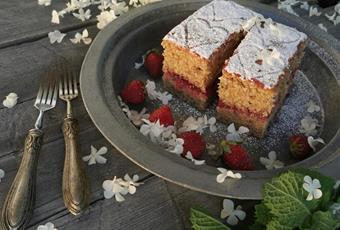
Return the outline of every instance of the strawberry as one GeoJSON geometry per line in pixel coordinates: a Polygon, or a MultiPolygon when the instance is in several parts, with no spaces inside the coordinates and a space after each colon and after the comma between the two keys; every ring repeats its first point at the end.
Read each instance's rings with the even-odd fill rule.
{"type": "Polygon", "coordinates": [[[249,155],[247,151],[242,145],[225,141],[221,141],[221,145],[223,152],[223,160],[226,165],[231,169],[236,170],[254,170],[254,166],[249,155]]]}
{"type": "Polygon", "coordinates": [[[136,80],[132,80],[121,92],[121,96],[123,100],[124,101],[128,103],[135,104],[140,104],[144,102],[145,98],[145,89],[144,84],[142,81],[136,80]]]}
{"type": "Polygon", "coordinates": [[[183,148],[184,148],[183,152],[183,156],[185,156],[187,152],[189,152],[190,151],[194,159],[200,159],[205,150],[206,146],[206,143],[202,135],[193,131],[189,131],[191,132],[184,132],[179,135],[179,139],[180,138],[184,140],[183,148]]]}
{"type": "Polygon", "coordinates": [[[294,135],[289,138],[289,146],[290,152],[293,157],[297,159],[303,159],[307,158],[312,151],[312,149],[309,145],[307,139],[307,137],[303,135],[294,135]]]}
{"type": "Polygon", "coordinates": [[[160,122],[160,124],[165,126],[165,127],[174,125],[174,120],[170,107],[166,105],[164,105],[159,108],[151,113],[149,117],[149,120],[152,122],[156,122],[158,119],[160,122]]]}
{"type": "Polygon", "coordinates": [[[144,65],[147,71],[151,77],[156,78],[160,77],[161,76],[163,72],[162,71],[164,57],[163,56],[158,50],[153,49],[148,52],[145,58],[144,65]]]}

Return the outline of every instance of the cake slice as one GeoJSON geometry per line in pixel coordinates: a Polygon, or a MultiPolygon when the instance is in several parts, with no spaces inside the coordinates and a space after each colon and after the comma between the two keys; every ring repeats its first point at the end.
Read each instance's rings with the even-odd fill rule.
{"type": "Polygon", "coordinates": [[[193,103],[197,108],[202,110],[206,108],[216,91],[216,80],[220,74],[223,65],[226,58],[230,57],[237,46],[246,34],[241,25],[249,19],[259,14],[252,11],[231,1],[219,0],[215,0],[200,9],[186,19],[167,34],[162,41],[162,45],[164,49],[163,78],[164,85],[171,91],[181,97],[185,100],[193,103]]]}
{"type": "Polygon", "coordinates": [[[283,102],[292,83],[294,74],[297,69],[304,54],[304,49],[306,45],[307,36],[293,28],[278,23],[274,23],[270,20],[259,19],[253,22],[255,22],[230,59],[226,61],[220,79],[218,91],[219,100],[217,108],[218,117],[228,122],[233,122],[239,125],[247,126],[254,135],[258,137],[263,137],[268,126],[271,120],[283,102]]]}

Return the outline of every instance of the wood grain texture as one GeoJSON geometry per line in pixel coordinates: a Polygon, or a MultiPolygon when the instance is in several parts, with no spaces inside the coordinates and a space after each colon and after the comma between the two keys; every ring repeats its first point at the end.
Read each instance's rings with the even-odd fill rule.
{"type": "MultiPolygon", "coordinates": [[[[81,216],[75,217],[68,213],[63,204],[61,186],[64,155],[64,144],[61,131],[61,123],[67,106],[59,101],[57,108],[46,114],[44,125],[45,138],[39,161],[37,183],[37,198],[33,217],[29,225],[29,229],[35,229],[40,224],[44,224],[49,221],[53,222],[59,230],[85,229],[144,229],[148,230],[159,229],[190,229],[189,210],[192,206],[202,206],[218,219],[223,199],[193,191],[171,184],[151,175],[133,164],[112,147],[105,156],[108,160],[107,164],[101,165],[86,166],[86,171],[90,181],[91,189],[91,208],[81,216]],[[144,180],[145,184],[138,188],[136,194],[132,196],[128,195],[126,202],[118,203],[113,200],[104,200],[101,186],[103,181],[116,175],[121,177],[126,173],[134,174],[138,173],[144,180]]],[[[20,96],[18,105],[11,109],[7,109],[0,105],[0,168],[5,170],[6,174],[0,185],[0,205],[2,205],[10,185],[16,173],[21,157],[21,153],[25,134],[33,125],[38,112],[32,107],[36,95],[39,80],[50,66],[59,58],[66,58],[70,64],[79,69],[88,47],[84,45],[72,45],[68,39],[74,36],[76,29],[95,24],[95,19],[84,23],[70,16],[65,17],[58,26],[50,23],[52,9],[60,9],[64,7],[66,0],[53,0],[52,6],[48,7],[39,6],[36,0],[12,0],[0,2],[0,27],[2,31],[0,35],[0,97],[2,98],[10,92],[16,92],[20,96]],[[51,45],[47,37],[47,33],[56,29],[69,32],[63,43],[51,45]]],[[[82,156],[90,154],[90,144],[96,147],[111,146],[95,128],[87,114],[81,100],[77,99],[74,105],[74,112],[80,123],[80,134],[79,138],[80,150],[82,156]]],[[[333,26],[324,16],[308,18],[307,13],[298,8],[297,12],[307,19],[317,24],[322,23],[327,27],[329,32],[339,39],[340,35],[338,27],[333,26]]],[[[247,229],[252,213],[254,202],[236,201],[236,205],[240,203],[247,212],[248,217],[238,229],[247,229]]],[[[90,26],[89,33],[92,38],[98,31],[95,26],[90,26]]],[[[331,12],[333,7],[322,11],[331,12]]],[[[338,165],[336,160],[334,167],[338,165]]]]}

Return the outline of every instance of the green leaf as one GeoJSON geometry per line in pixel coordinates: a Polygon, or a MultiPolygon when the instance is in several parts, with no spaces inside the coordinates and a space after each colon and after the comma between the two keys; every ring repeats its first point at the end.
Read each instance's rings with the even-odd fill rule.
{"type": "Polygon", "coordinates": [[[308,194],[303,188],[303,179],[305,175],[295,172],[289,171],[273,179],[270,183],[266,183],[264,187],[264,197],[263,202],[265,206],[269,209],[271,214],[273,218],[267,225],[267,229],[291,229],[295,227],[301,226],[306,218],[318,207],[319,202],[318,200],[306,201],[306,198],[308,194]]]}
{"type": "Polygon", "coordinates": [[[265,230],[266,228],[266,226],[261,224],[262,223],[256,222],[248,228],[250,229],[248,230],[265,230]]]}
{"type": "Polygon", "coordinates": [[[333,189],[335,182],[333,178],[326,176],[316,171],[310,170],[311,169],[306,169],[300,168],[302,169],[294,169],[293,172],[299,173],[305,176],[305,175],[309,175],[313,180],[315,178],[319,180],[321,185],[321,189],[323,193],[322,197],[317,201],[319,201],[319,205],[318,209],[320,209],[326,211],[332,199],[333,189]]]}
{"type": "Polygon", "coordinates": [[[267,224],[271,219],[272,218],[270,214],[270,210],[262,203],[261,203],[255,206],[255,212],[256,222],[257,222],[265,226],[267,225],[267,224]]]}
{"type": "Polygon", "coordinates": [[[192,228],[195,230],[229,230],[231,229],[219,221],[201,211],[197,209],[191,208],[190,216],[190,220],[192,224],[192,228]]]}
{"type": "Polygon", "coordinates": [[[308,229],[313,230],[335,230],[339,228],[340,226],[340,219],[336,219],[332,214],[331,212],[327,211],[326,212],[320,211],[316,211],[312,216],[311,220],[311,224],[308,229]]]}

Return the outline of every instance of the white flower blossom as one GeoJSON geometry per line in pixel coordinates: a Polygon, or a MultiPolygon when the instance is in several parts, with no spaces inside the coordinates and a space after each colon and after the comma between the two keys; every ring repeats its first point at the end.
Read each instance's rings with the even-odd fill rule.
{"type": "Polygon", "coordinates": [[[227,218],[227,223],[233,226],[237,225],[239,221],[245,220],[246,214],[242,209],[241,211],[242,207],[240,205],[236,207],[236,209],[234,208],[234,204],[232,200],[226,199],[224,199],[223,202],[223,208],[221,211],[220,217],[223,219],[227,218]]]}
{"type": "Polygon", "coordinates": [[[132,179],[128,174],[125,174],[124,179],[125,180],[120,181],[120,184],[127,188],[130,195],[135,194],[136,190],[136,186],[137,187],[143,183],[138,183],[139,177],[138,175],[133,175],[132,179]]]}
{"type": "Polygon", "coordinates": [[[272,66],[276,63],[277,63],[283,66],[284,65],[284,61],[282,60],[280,52],[275,48],[272,49],[274,50],[263,49],[260,53],[258,57],[258,59],[263,60],[263,65],[272,66]]]}
{"type": "Polygon", "coordinates": [[[58,24],[60,24],[59,13],[55,10],[53,10],[52,13],[51,23],[58,24]]]}
{"type": "Polygon", "coordinates": [[[188,151],[185,156],[186,158],[187,159],[191,161],[196,165],[201,165],[205,164],[205,160],[197,160],[193,157],[191,152],[189,151],[188,151]]]}
{"type": "Polygon", "coordinates": [[[78,10],[78,13],[73,13],[73,16],[77,18],[82,21],[85,21],[91,18],[91,10],[89,9],[88,8],[85,12],[83,8],[82,8],[78,10]]]}
{"type": "Polygon", "coordinates": [[[142,57],[142,62],[140,63],[136,62],[134,65],[135,70],[136,69],[139,69],[143,66],[145,62],[146,55],[145,53],[142,57]]]}
{"type": "Polygon", "coordinates": [[[333,15],[331,15],[325,14],[326,17],[335,25],[339,24],[340,22],[340,16],[337,16],[337,14],[335,11],[333,15]]]}
{"type": "Polygon", "coordinates": [[[101,164],[105,164],[107,161],[108,160],[101,155],[103,155],[107,153],[108,149],[106,147],[102,147],[98,150],[93,146],[91,144],[91,151],[90,155],[85,156],[81,159],[83,159],[83,161],[88,162],[88,165],[92,165],[97,163],[101,164]]]}
{"type": "Polygon", "coordinates": [[[74,44],[80,43],[82,40],[84,44],[89,45],[92,41],[92,39],[88,37],[89,35],[88,30],[86,29],[84,29],[81,35],[79,32],[76,33],[74,38],[69,40],[74,44]]]}
{"type": "Polygon", "coordinates": [[[338,4],[334,6],[335,13],[336,11],[339,15],[340,13],[340,3],[338,3],[338,4]]]}
{"type": "Polygon", "coordinates": [[[130,116],[129,118],[134,125],[138,127],[140,127],[143,123],[143,119],[147,119],[149,118],[149,114],[145,112],[147,111],[146,108],[143,108],[140,112],[133,110],[130,111],[130,116]]]}
{"type": "Polygon", "coordinates": [[[179,130],[179,132],[182,132],[195,131],[198,133],[202,134],[204,130],[205,129],[209,127],[209,128],[211,132],[215,132],[217,131],[216,122],[216,118],[214,117],[209,118],[205,115],[202,117],[198,117],[196,120],[195,118],[191,116],[186,119],[182,124],[182,126],[179,130]]]}
{"type": "Polygon", "coordinates": [[[156,143],[159,142],[161,135],[164,130],[164,126],[160,124],[160,122],[158,119],[157,122],[150,122],[149,120],[143,119],[142,119],[145,124],[143,124],[140,128],[140,132],[145,136],[149,136],[152,142],[156,143]]]}
{"type": "Polygon", "coordinates": [[[113,180],[106,180],[104,181],[102,186],[104,190],[104,195],[105,199],[110,199],[114,196],[117,202],[121,202],[125,200],[126,199],[122,196],[125,195],[127,195],[129,192],[128,188],[122,185],[123,180],[121,178],[117,178],[116,175],[113,180]]]}
{"type": "Polygon", "coordinates": [[[307,139],[309,146],[313,149],[314,153],[316,150],[316,146],[318,143],[325,144],[324,140],[321,138],[316,138],[316,140],[313,136],[309,136],[307,139]]]}
{"type": "Polygon", "coordinates": [[[178,155],[182,154],[184,150],[183,144],[184,146],[184,140],[181,138],[177,138],[175,134],[173,138],[168,141],[167,142],[168,148],[167,146],[167,151],[174,153],[178,155]]]}
{"type": "Polygon", "coordinates": [[[154,81],[147,80],[146,83],[145,88],[147,92],[148,98],[151,100],[155,100],[157,99],[161,101],[163,103],[161,104],[167,105],[172,99],[172,95],[167,92],[166,91],[162,93],[162,92],[156,90],[156,86],[154,81]]]}
{"type": "Polygon", "coordinates": [[[296,16],[300,16],[293,10],[292,6],[293,6],[299,2],[294,0],[293,1],[291,0],[287,0],[285,1],[279,1],[278,4],[278,9],[283,10],[281,11],[285,11],[296,16]]]}
{"type": "Polygon", "coordinates": [[[317,129],[316,129],[318,125],[318,121],[309,116],[307,116],[301,120],[301,125],[299,131],[307,136],[313,136],[317,134],[317,129]]]}
{"type": "Polygon", "coordinates": [[[114,11],[112,10],[108,11],[103,11],[98,15],[97,16],[98,24],[97,22],[97,27],[98,29],[102,29],[108,24],[117,18],[114,11]]]}
{"type": "Polygon", "coordinates": [[[317,179],[313,179],[309,176],[305,176],[304,179],[303,187],[308,193],[308,195],[306,199],[308,201],[315,199],[318,199],[322,197],[321,185],[319,180],[317,179]]]}
{"type": "Polygon", "coordinates": [[[37,230],[57,230],[57,228],[55,228],[54,224],[50,222],[49,222],[44,225],[39,225],[37,228],[37,230]]]}
{"type": "Polygon", "coordinates": [[[49,31],[48,36],[51,44],[52,44],[56,43],[54,42],[61,43],[63,39],[66,35],[65,33],[62,33],[58,30],[54,30],[56,31],[50,32],[49,31]]]}
{"type": "Polygon", "coordinates": [[[46,6],[50,6],[51,4],[51,0],[38,0],[38,4],[41,5],[46,6]]]}
{"type": "Polygon", "coordinates": [[[0,183],[1,181],[5,176],[5,171],[1,169],[0,170],[0,183]]]}
{"type": "Polygon", "coordinates": [[[277,156],[275,151],[272,151],[268,153],[268,158],[264,157],[260,157],[260,161],[268,170],[281,168],[284,167],[284,163],[278,160],[277,161],[277,156]]]}
{"type": "Polygon", "coordinates": [[[225,169],[226,168],[217,168],[217,170],[221,173],[217,175],[216,179],[217,183],[222,183],[226,180],[225,179],[229,177],[235,179],[241,179],[242,177],[243,176],[239,173],[234,173],[233,171],[225,169]]]}
{"type": "Polygon", "coordinates": [[[13,108],[17,103],[18,97],[16,93],[9,93],[5,98],[3,102],[3,105],[8,108],[13,108]]]}
{"type": "Polygon", "coordinates": [[[308,105],[307,111],[310,113],[319,112],[320,110],[320,106],[318,106],[315,102],[311,100],[311,101],[308,102],[307,107],[308,105]]]}
{"type": "Polygon", "coordinates": [[[317,7],[315,7],[311,6],[309,9],[309,17],[316,16],[320,16],[321,14],[321,12],[319,12],[317,7]]]}
{"type": "Polygon", "coordinates": [[[112,0],[111,2],[112,6],[111,4],[111,9],[114,11],[117,16],[120,15],[124,14],[125,13],[129,10],[129,8],[124,1],[118,2],[116,1],[118,0],[112,0]]]}
{"type": "Polygon", "coordinates": [[[319,28],[327,32],[328,32],[327,28],[321,23],[319,23],[318,26],[319,28]]]}
{"type": "Polygon", "coordinates": [[[300,8],[305,10],[308,11],[309,11],[310,6],[309,5],[307,1],[303,2],[300,6],[300,8]]]}
{"type": "Polygon", "coordinates": [[[233,122],[232,124],[229,125],[227,129],[228,133],[226,137],[227,140],[233,142],[242,142],[242,140],[241,135],[245,134],[249,132],[249,129],[246,127],[242,126],[241,125],[237,131],[233,122]]]}
{"type": "Polygon", "coordinates": [[[129,2],[129,6],[130,5],[134,7],[138,7],[139,5],[139,0],[130,0],[129,2]]]}

